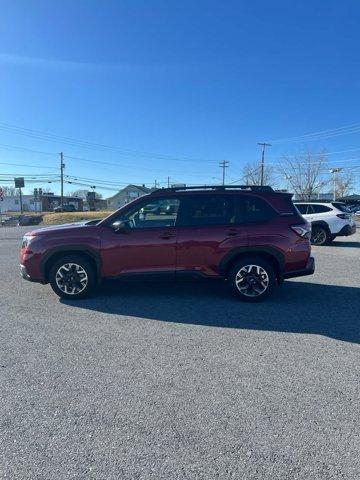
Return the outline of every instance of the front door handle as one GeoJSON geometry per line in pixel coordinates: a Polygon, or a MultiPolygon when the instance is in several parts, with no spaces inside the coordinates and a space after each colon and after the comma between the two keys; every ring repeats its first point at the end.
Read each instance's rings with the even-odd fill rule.
{"type": "Polygon", "coordinates": [[[175,236],[174,235],[174,234],[170,232],[164,232],[160,234],[160,238],[165,239],[169,239],[175,236]]]}
{"type": "Polygon", "coordinates": [[[239,232],[235,229],[229,229],[231,230],[227,231],[227,235],[230,236],[236,236],[238,233],[239,232]]]}

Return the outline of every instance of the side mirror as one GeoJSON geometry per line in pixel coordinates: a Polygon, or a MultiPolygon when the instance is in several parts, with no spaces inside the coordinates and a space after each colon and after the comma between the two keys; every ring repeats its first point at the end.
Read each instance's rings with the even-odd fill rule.
{"type": "Polygon", "coordinates": [[[115,233],[126,233],[130,230],[130,226],[128,221],[124,220],[118,220],[118,221],[113,222],[111,226],[115,233]]]}

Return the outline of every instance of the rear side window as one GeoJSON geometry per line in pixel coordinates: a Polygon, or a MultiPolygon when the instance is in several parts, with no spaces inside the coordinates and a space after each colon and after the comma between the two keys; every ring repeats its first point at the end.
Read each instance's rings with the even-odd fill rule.
{"type": "Polygon", "coordinates": [[[265,201],[260,198],[254,197],[240,197],[236,200],[239,201],[239,217],[240,223],[254,223],[270,221],[276,214],[272,207],[265,201]]]}
{"type": "Polygon", "coordinates": [[[351,211],[345,204],[338,202],[333,202],[332,205],[336,208],[343,212],[347,213],[351,213],[351,211]]]}
{"type": "Polygon", "coordinates": [[[315,214],[316,213],[323,213],[327,212],[332,211],[332,209],[326,206],[322,205],[314,205],[316,204],[312,205],[315,214]]]}
{"type": "Polygon", "coordinates": [[[297,209],[298,209],[301,214],[307,214],[307,209],[308,205],[306,204],[297,204],[295,205],[297,209]]]}
{"type": "MultiPolygon", "coordinates": [[[[314,206],[313,204],[305,204],[301,203],[303,204],[296,204],[297,209],[299,210],[301,214],[311,214],[315,213],[314,206]]],[[[316,212],[319,213],[321,212],[316,212]]]]}
{"type": "Polygon", "coordinates": [[[220,225],[235,224],[235,217],[234,200],[232,195],[215,195],[211,196],[203,195],[197,195],[192,197],[184,197],[183,211],[182,216],[181,225],[190,226],[220,225]]]}

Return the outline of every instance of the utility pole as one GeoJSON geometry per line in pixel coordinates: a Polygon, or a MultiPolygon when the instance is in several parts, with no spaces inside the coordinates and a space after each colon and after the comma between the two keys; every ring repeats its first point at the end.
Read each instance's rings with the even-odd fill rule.
{"type": "Polygon", "coordinates": [[[225,169],[229,167],[229,161],[226,161],[224,160],[219,163],[220,168],[222,168],[222,185],[225,185],[225,169]]]}
{"type": "Polygon", "coordinates": [[[167,180],[167,187],[170,188],[170,178],[168,175],[167,180]]]}
{"type": "Polygon", "coordinates": [[[263,142],[264,143],[258,143],[258,145],[262,147],[261,164],[261,176],[260,185],[263,186],[264,182],[264,175],[265,157],[265,149],[267,146],[271,146],[271,144],[263,142]]]}
{"type": "Polygon", "coordinates": [[[330,168],[330,173],[333,174],[333,201],[337,200],[336,199],[336,173],[340,172],[343,169],[341,168],[332,168],[331,170],[330,168]]]}
{"type": "Polygon", "coordinates": [[[20,210],[22,215],[23,213],[23,208],[22,193],[22,189],[23,188],[19,187],[20,204],[20,210]]]}
{"type": "Polygon", "coordinates": [[[60,155],[60,168],[61,186],[61,209],[63,210],[64,199],[63,196],[63,183],[64,185],[63,171],[65,167],[64,163],[63,162],[63,152],[61,152],[60,155]]]}

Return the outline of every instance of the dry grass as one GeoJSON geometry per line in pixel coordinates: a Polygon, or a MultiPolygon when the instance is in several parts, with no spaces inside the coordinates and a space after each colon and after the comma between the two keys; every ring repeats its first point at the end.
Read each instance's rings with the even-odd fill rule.
{"type": "Polygon", "coordinates": [[[43,224],[48,225],[55,225],[75,222],[100,218],[104,218],[113,212],[107,210],[105,211],[97,211],[77,212],[47,213],[43,214],[43,224]]]}

